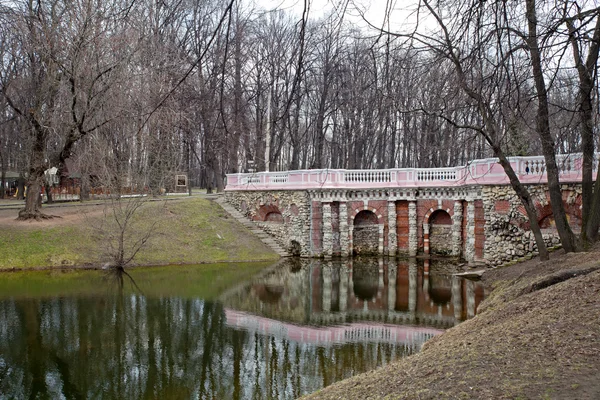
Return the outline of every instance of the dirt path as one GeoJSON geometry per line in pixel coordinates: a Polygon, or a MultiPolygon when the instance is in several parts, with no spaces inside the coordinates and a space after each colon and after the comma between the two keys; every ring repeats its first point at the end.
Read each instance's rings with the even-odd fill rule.
{"type": "Polygon", "coordinates": [[[59,217],[51,220],[29,221],[20,221],[16,220],[18,213],[18,209],[9,208],[7,209],[0,209],[0,229],[28,229],[33,230],[46,227],[65,226],[73,225],[82,223],[86,215],[91,216],[99,216],[104,210],[104,205],[97,205],[81,206],[71,205],[60,207],[49,207],[44,209],[44,213],[59,217]]]}
{"type": "Polygon", "coordinates": [[[377,370],[342,381],[308,397],[312,399],[441,399],[445,398],[486,399],[600,399],[600,247],[588,253],[568,255],[554,253],[550,261],[543,263],[535,260],[492,271],[484,275],[484,282],[495,289],[487,300],[483,302],[476,317],[457,326],[428,342],[420,353],[377,370]]]}

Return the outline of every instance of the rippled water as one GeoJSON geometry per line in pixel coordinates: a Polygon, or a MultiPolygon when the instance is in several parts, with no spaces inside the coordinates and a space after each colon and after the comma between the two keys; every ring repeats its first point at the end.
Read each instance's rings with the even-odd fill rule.
{"type": "Polygon", "coordinates": [[[367,259],[342,262],[292,261],[259,271],[236,265],[137,269],[130,272],[140,289],[135,289],[125,281],[124,290],[97,272],[55,275],[57,273],[5,275],[0,278],[0,399],[26,398],[181,399],[243,399],[293,398],[315,391],[334,382],[416,352],[424,341],[474,314],[484,292],[479,284],[446,275],[449,266],[367,259]]]}

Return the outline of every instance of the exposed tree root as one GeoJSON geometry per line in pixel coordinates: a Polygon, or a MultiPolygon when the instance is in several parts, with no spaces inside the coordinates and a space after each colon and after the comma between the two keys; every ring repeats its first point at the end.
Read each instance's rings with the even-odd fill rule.
{"type": "Polygon", "coordinates": [[[30,220],[40,221],[57,218],[62,218],[61,216],[55,215],[45,214],[39,211],[31,212],[29,212],[24,209],[22,209],[21,211],[20,209],[17,219],[19,221],[28,221],[26,220],[32,221],[30,220]]]}
{"type": "Polygon", "coordinates": [[[543,289],[579,276],[583,276],[600,269],[599,265],[591,268],[577,270],[573,270],[561,271],[551,275],[547,276],[540,280],[533,283],[525,288],[521,294],[525,294],[534,292],[543,289]]]}

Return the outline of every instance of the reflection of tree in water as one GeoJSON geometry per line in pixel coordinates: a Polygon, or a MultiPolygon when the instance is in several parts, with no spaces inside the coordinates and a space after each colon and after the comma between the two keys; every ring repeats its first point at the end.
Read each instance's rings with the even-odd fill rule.
{"type": "Polygon", "coordinates": [[[116,295],[19,300],[13,299],[0,301],[0,393],[26,398],[81,398],[85,397],[110,399],[139,398],[293,398],[320,388],[323,382],[330,383],[360,371],[366,371],[409,352],[406,348],[389,343],[350,343],[329,347],[296,342],[273,335],[250,334],[227,326],[223,308],[219,303],[193,299],[171,298],[150,298],[126,291],[116,295]]]}

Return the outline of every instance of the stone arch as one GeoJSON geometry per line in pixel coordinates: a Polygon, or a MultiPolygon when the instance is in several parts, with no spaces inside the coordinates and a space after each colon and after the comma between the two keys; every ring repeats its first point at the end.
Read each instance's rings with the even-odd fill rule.
{"type": "MultiPolygon", "coordinates": [[[[542,230],[556,230],[555,226],[554,217],[550,204],[538,208],[537,212],[538,214],[538,224],[542,230]]],[[[582,220],[581,222],[581,209],[575,204],[564,204],[565,209],[569,223],[571,227],[575,232],[579,232],[581,229],[582,220]]]]}
{"type": "Polygon", "coordinates": [[[375,215],[377,220],[378,225],[379,224],[383,224],[384,223],[382,215],[378,209],[371,207],[363,206],[365,207],[353,207],[353,211],[350,215],[351,223],[354,223],[356,216],[360,214],[364,211],[369,211],[375,215]]]}
{"type": "Polygon", "coordinates": [[[450,210],[439,209],[433,211],[428,215],[429,231],[429,248],[431,254],[435,254],[448,255],[452,254],[453,247],[452,234],[452,229],[453,225],[450,210]]]}
{"type": "Polygon", "coordinates": [[[453,216],[454,216],[454,211],[449,208],[445,209],[444,209],[440,207],[436,209],[430,208],[424,217],[423,222],[428,224],[432,223],[432,216],[436,219],[436,215],[440,216],[440,212],[444,212],[450,217],[450,221],[451,221],[453,216]]]}
{"type": "Polygon", "coordinates": [[[282,213],[277,206],[270,204],[268,205],[264,205],[260,207],[257,214],[255,219],[259,221],[277,223],[282,223],[284,222],[282,213]]]}
{"type": "Polygon", "coordinates": [[[301,244],[296,240],[291,240],[290,243],[289,250],[291,255],[296,256],[300,256],[301,254],[301,244]]]}
{"type": "Polygon", "coordinates": [[[367,209],[358,211],[355,215],[352,216],[353,230],[353,236],[352,240],[353,248],[353,254],[371,255],[378,254],[380,230],[379,225],[379,218],[375,212],[367,209]]]}

